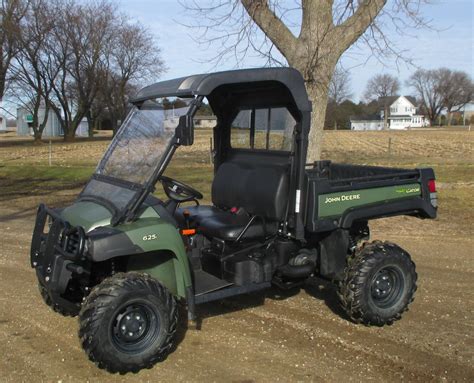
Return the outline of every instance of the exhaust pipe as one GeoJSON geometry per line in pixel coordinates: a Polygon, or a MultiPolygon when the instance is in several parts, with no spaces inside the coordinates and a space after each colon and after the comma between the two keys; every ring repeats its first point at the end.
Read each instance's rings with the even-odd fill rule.
{"type": "Polygon", "coordinates": [[[314,271],[316,267],[315,263],[309,262],[302,265],[293,265],[287,264],[278,268],[279,273],[283,276],[292,279],[301,279],[309,277],[314,271]]]}

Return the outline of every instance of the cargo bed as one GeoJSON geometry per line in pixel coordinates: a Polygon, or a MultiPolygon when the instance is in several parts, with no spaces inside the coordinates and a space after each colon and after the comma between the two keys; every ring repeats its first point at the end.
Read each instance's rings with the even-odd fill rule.
{"type": "Polygon", "coordinates": [[[429,189],[429,181],[435,179],[433,169],[405,169],[358,165],[337,164],[330,161],[318,161],[307,166],[306,173],[306,213],[305,222],[306,230],[310,232],[318,232],[332,230],[338,227],[348,228],[355,221],[372,219],[396,215],[412,215],[422,218],[436,218],[436,192],[429,189]]]}

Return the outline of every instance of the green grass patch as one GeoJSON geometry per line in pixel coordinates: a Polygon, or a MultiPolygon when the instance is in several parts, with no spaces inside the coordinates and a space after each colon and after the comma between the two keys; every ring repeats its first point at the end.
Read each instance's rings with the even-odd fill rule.
{"type": "Polygon", "coordinates": [[[10,198],[26,195],[39,195],[48,194],[54,191],[65,189],[72,189],[81,187],[85,183],[92,173],[94,169],[93,167],[84,167],[32,166],[21,166],[9,165],[0,167],[0,200],[7,200],[10,198]]]}
{"type": "Polygon", "coordinates": [[[0,167],[0,177],[4,178],[15,179],[46,180],[52,180],[72,182],[86,181],[90,176],[94,170],[94,167],[63,166],[28,166],[9,165],[7,166],[0,167]]]}

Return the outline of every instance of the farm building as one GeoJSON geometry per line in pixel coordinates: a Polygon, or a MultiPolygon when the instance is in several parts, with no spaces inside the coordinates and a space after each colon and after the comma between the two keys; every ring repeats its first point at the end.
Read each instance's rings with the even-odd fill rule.
{"type": "MultiPolygon", "coordinates": [[[[423,115],[417,114],[416,100],[412,97],[408,96],[395,96],[391,97],[380,98],[378,101],[380,105],[390,105],[388,109],[388,128],[392,130],[405,130],[411,128],[416,128],[429,126],[429,122],[423,115]]],[[[382,130],[384,126],[384,111],[381,110],[380,115],[368,116],[355,116],[350,118],[351,130],[382,130]]]]}
{"type": "Polygon", "coordinates": [[[214,128],[216,125],[217,120],[216,116],[210,115],[198,115],[193,118],[194,123],[195,128],[214,128]]]}
{"type": "Polygon", "coordinates": [[[460,108],[460,113],[462,114],[463,120],[463,124],[465,125],[469,125],[474,118],[474,100],[473,100],[460,108]]]}
{"type": "Polygon", "coordinates": [[[7,129],[7,118],[5,116],[1,115],[0,116],[0,132],[5,132],[7,129]]]}
{"type": "Polygon", "coordinates": [[[417,114],[416,100],[412,97],[408,96],[401,96],[395,97],[393,101],[390,105],[390,113],[388,117],[389,121],[389,128],[396,130],[403,130],[408,128],[417,127],[424,127],[429,125],[429,124],[423,115],[417,114]]]}
{"type": "MultiPolygon", "coordinates": [[[[24,136],[33,135],[33,128],[31,127],[33,122],[33,116],[27,108],[21,107],[17,109],[17,135],[24,136]]],[[[64,135],[59,119],[51,109],[48,114],[46,125],[43,132],[43,137],[58,137],[64,135]]],[[[80,124],[76,132],[76,136],[88,137],[88,124],[86,119],[83,119],[80,124]]],[[[46,113],[46,109],[41,107],[37,114],[40,121],[44,120],[46,113]]]]}
{"type": "Polygon", "coordinates": [[[357,131],[372,130],[383,130],[383,120],[377,115],[372,116],[355,116],[350,118],[350,124],[351,130],[357,131]]]}

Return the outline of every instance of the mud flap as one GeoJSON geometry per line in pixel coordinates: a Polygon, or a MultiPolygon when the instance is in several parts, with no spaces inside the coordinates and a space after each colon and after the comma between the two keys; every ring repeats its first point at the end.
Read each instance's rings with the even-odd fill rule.
{"type": "Polygon", "coordinates": [[[334,280],[342,280],[346,263],[346,259],[348,254],[349,242],[349,230],[337,229],[325,238],[319,243],[320,265],[320,272],[321,276],[334,280]]]}

